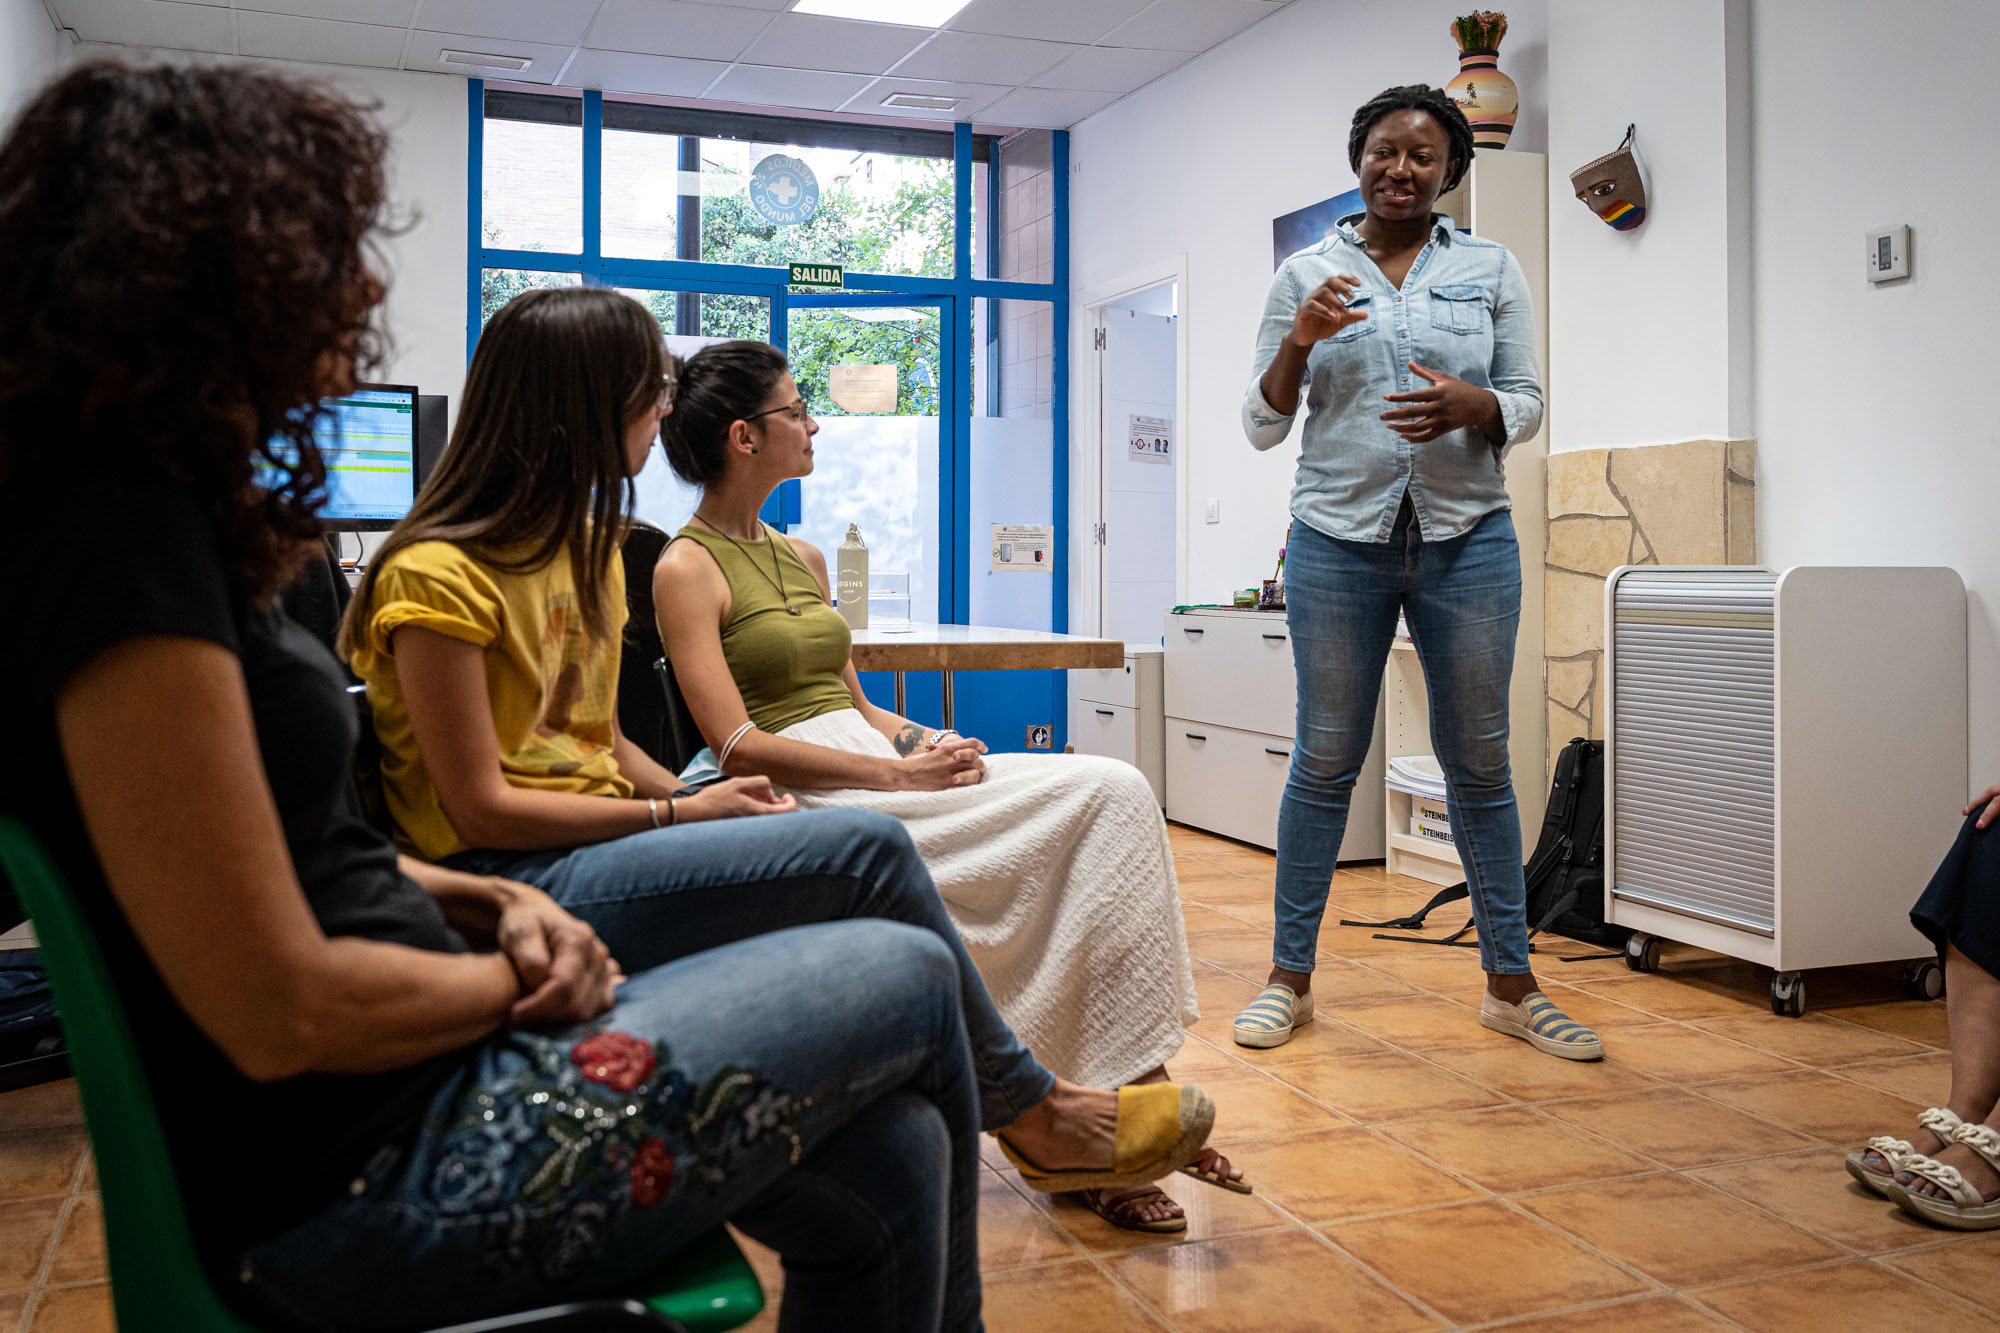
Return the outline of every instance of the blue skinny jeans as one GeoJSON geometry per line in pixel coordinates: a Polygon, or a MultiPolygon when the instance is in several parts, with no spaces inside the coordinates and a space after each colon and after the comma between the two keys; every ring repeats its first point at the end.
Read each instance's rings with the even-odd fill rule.
{"type": "Polygon", "coordinates": [[[701,952],[632,974],[607,1016],[562,1032],[501,1032],[474,1047],[433,1098],[414,1140],[380,1150],[343,1199],[309,1221],[240,1255],[237,1286],[262,1325],[345,1331],[423,1329],[546,1304],[606,1295],[641,1295],[661,1261],[726,1219],[782,1255],[787,1273],[780,1329],[979,1329],[977,1095],[959,1006],[960,980],[952,952],[932,931],[871,919],[799,927],[701,952]]]}
{"type": "Polygon", "coordinates": [[[1286,552],[1286,595],[1297,682],[1296,740],[1278,824],[1274,964],[1304,974],[1315,970],[1319,932],[1354,787],[1369,749],[1384,668],[1400,613],[1407,619],[1426,681],[1434,752],[1446,778],[1450,822],[1467,875],[1483,970],[1492,975],[1530,972],[1520,825],[1508,754],[1509,696],[1521,599],[1520,556],[1510,514],[1496,510],[1459,538],[1426,543],[1407,499],[1386,543],[1332,539],[1294,518],[1286,552]]]}
{"type": "Polygon", "coordinates": [[[1051,1092],[1055,1076],[1028,1052],[998,1012],[938,895],[934,883],[902,824],[891,816],[867,810],[824,810],[713,821],[640,833],[595,845],[541,852],[474,850],[447,859],[453,868],[510,878],[536,886],[597,931],[628,974],[723,944],[800,924],[873,917],[915,924],[938,936],[957,958],[963,1014],[978,1079],[981,1129],[1006,1127],[1051,1092]]]}

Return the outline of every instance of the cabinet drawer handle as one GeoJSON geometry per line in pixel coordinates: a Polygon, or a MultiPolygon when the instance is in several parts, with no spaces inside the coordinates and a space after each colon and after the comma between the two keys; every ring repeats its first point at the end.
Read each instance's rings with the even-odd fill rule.
{"type": "Polygon", "coordinates": [[[1107,709],[1100,708],[1093,710],[1099,715],[1109,717],[1115,716],[1114,711],[1107,709]]]}
{"type": "Polygon", "coordinates": [[[1185,733],[1186,737],[1192,740],[1204,742],[1208,739],[1205,735],[1190,732],[1185,733]]]}
{"type": "Polygon", "coordinates": [[[1282,634],[1277,634],[1265,633],[1262,638],[1269,641],[1285,642],[1286,636],[1282,634]]]}
{"type": "Polygon", "coordinates": [[[1284,750],[1269,747],[1265,747],[1265,753],[1275,756],[1289,758],[1291,752],[1284,750]]]}
{"type": "Polygon", "coordinates": [[[1201,635],[1205,633],[1205,629],[1190,627],[1183,627],[1183,633],[1190,635],[1201,635]]]}

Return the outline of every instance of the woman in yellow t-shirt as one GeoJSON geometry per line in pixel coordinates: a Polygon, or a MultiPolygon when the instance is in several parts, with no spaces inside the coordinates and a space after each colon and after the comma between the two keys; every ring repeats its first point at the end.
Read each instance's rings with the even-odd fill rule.
{"type": "Polygon", "coordinates": [[[729,779],[693,793],[620,733],[615,710],[625,601],[619,551],[638,474],[670,402],[660,329],[644,306],[605,288],[530,291],[499,312],[481,333],[448,449],[408,516],[385,541],[348,611],[341,643],[374,708],[389,806],[407,850],[454,868],[528,882],[593,927],[631,972],[748,936],[844,917],[887,917],[930,929],[956,953],[966,1025],[979,1073],[982,1128],[1000,1130],[1028,1165],[1023,1174],[1054,1189],[1140,1185],[1195,1161],[1212,1122],[1212,1106],[1198,1088],[1161,1084],[1117,1094],[1060,1081],[1025,1049],[996,1011],[907,835],[893,818],[860,810],[801,813],[763,777],[729,779]]]}

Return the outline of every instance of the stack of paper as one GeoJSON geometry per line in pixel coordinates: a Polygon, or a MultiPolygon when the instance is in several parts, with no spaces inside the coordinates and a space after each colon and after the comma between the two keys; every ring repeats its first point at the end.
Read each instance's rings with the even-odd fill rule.
{"type": "Polygon", "coordinates": [[[1388,787],[1416,796],[1434,798],[1441,802],[1447,798],[1447,791],[1441,768],[1436,759],[1428,755],[1391,757],[1388,763],[1385,781],[1388,787]]]}

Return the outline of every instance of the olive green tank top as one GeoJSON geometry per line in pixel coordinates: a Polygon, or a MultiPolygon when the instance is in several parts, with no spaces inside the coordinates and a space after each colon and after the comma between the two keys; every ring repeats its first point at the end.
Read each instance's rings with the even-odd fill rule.
{"type": "Polygon", "coordinates": [[[855,706],[843,676],[851,651],[850,627],[823,597],[817,579],[786,538],[762,524],[765,540],[740,544],[690,523],[677,535],[697,541],[713,556],[729,584],[732,605],[720,631],[723,653],[752,723],[767,733],[776,733],[805,720],[855,706]],[[799,615],[787,614],[780,584],[799,615]]]}

